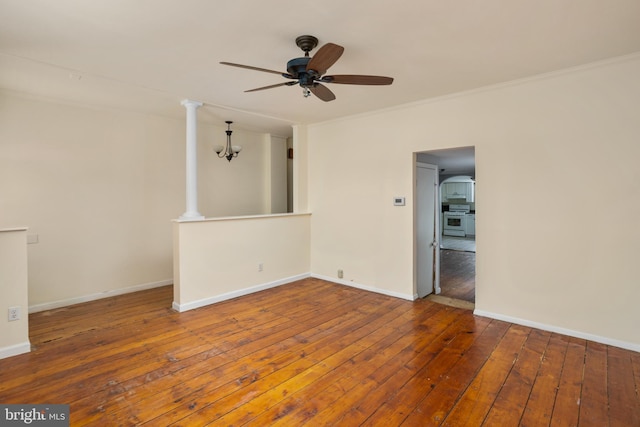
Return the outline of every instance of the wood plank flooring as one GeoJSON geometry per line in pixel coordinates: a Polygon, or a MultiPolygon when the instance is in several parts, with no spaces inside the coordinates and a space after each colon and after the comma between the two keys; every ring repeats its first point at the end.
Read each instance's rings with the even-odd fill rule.
{"type": "Polygon", "coordinates": [[[475,303],[475,264],[476,254],[472,252],[468,252],[452,250],[440,250],[440,283],[441,291],[440,296],[452,298],[469,302],[475,303]]]}
{"type": "Polygon", "coordinates": [[[171,310],[172,288],[164,287],[30,315],[32,353],[0,360],[0,403],[70,403],[72,425],[120,426],[133,425],[164,426],[301,426],[640,426],[640,354],[595,343],[476,316],[472,312],[423,300],[410,302],[313,279],[309,279],[180,314],[171,310]]]}

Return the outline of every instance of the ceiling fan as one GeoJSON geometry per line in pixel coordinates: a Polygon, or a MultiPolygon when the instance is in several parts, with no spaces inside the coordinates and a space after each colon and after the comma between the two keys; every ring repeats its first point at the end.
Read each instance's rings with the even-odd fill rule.
{"type": "Polygon", "coordinates": [[[334,93],[322,83],[350,84],[355,85],[391,85],[394,79],[390,77],[366,75],[324,75],[327,71],[340,57],[344,51],[343,47],[332,43],[328,43],[319,48],[312,58],[308,53],[318,45],[318,39],[310,35],[303,35],[296,38],[296,44],[304,51],[305,56],[292,59],[287,62],[287,73],[256,67],[228,62],[220,62],[221,64],[231,66],[265,72],[281,75],[290,81],[252,89],[244,92],[253,92],[283,86],[290,86],[298,84],[303,88],[303,94],[306,98],[312,94],[326,102],[336,99],[334,93]]]}

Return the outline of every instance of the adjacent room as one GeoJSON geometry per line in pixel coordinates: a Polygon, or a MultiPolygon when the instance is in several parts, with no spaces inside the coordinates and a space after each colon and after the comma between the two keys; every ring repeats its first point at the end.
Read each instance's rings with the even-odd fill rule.
{"type": "Polygon", "coordinates": [[[161,0],[151,2],[0,0],[0,405],[60,405],[68,411],[70,425],[621,425],[640,425],[640,320],[637,263],[640,226],[612,219],[611,209],[640,210],[640,26],[638,1],[585,2],[421,1],[324,2],[161,0]]]}
{"type": "Polygon", "coordinates": [[[434,293],[430,295],[432,300],[473,309],[475,301],[476,221],[476,209],[475,152],[474,147],[460,147],[456,148],[430,151],[416,154],[418,164],[434,165],[437,170],[437,185],[438,193],[433,196],[436,200],[436,214],[437,228],[433,242],[437,240],[435,262],[439,268],[435,269],[433,288],[434,293]]]}

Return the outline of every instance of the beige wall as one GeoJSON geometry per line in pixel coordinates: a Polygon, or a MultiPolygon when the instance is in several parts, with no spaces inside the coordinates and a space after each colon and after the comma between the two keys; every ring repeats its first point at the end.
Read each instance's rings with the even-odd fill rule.
{"type": "Polygon", "coordinates": [[[268,190],[270,197],[270,203],[268,213],[284,213],[288,212],[287,203],[288,190],[287,179],[287,139],[282,137],[271,136],[270,141],[269,172],[270,180],[264,182],[270,182],[270,187],[268,190]]]}
{"type": "Polygon", "coordinates": [[[277,215],[208,219],[200,221],[175,221],[173,225],[174,241],[174,308],[183,311],[275,286],[309,276],[310,214],[283,214],[277,215]]]}
{"type": "MultiPolygon", "coordinates": [[[[34,311],[147,287],[172,283],[172,241],[171,220],[180,216],[185,209],[185,121],[130,112],[84,107],[0,92],[0,229],[17,225],[29,226],[29,235],[38,235],[38,243],[28,245],[29,273],[29,304],[34,311]]],[[[216,157],[212,147],[225,141],[225,123],[216,126],[199,122],[198,135],[200,210],[204,216],[263,214],[268,207],[264,182],[271,180],[264,158],[270,154],[269,135],[234,130],[232,143],[244,146],[241,157],[230,162],[216,157]]]]}
{"type": "Polygon", "coordinates": [[[592,338],[640,350],[640,312],[637,308],[640,292],[636,270],[640,229],[633,221],[622,221],[612,213],[621,209],[634,213],[640,209],[640,119],[640,56],[605,63],[367,115],[310,126],[308,130],[310,209],[312,213],[311,273],[335,278],[337,269],[344,269],[345,280],[388,292],[411,296],[415,290],[413,275],[413,152],[465,146],[476,146],[477,312],[592,338]],[[407,207],[393,207],[393,196],[407,196],[407,207]]]}
{"type": "MultiPolygon", "coordinates": [[[[477,183],[477,309],[479,313],[556,329],[640,349],[639,313],[635,306],[640,297],[634,270],[640,228],[611,216],[621,205],[633,213],[640,202],[638,99],[640,95],[640,60],[639,56],[470,93],[418,103],[398,109],[294,129],[296,157],[295,211],[312,211],[309,261],[311,274],[334,278],[338,269],[344,270],[345,282],[408,298],[415,292],[413,272],[413,156],[415,152],[472,145],[476,147],[477,183]],[[393,207],[393,196],[406,196],[406,207],[393,207]]],[[[172,274],[171,220],[184,212],[184,121],[159,117],[70,106],[0,93],[0,228],[21,224],[39,236],[39,243],[29,246],[29,304],[38,306],[170,281],[172,274]]],[[[225,161],[206,154],[224,132],[224,127],[204,125],[199,128],[200,213],[210,216],[264,213],[268,198],[253,185],[267,178],[264,158],[253,154],[266,151],[264,135],[234,131],[234,142],[243,145],[242,160],[225,161]]],[[[194,294],[189,301],[210,297],[206,294],[194,294]]],[[[269,282],[264,276],[248,284],[269,282]]],[[[273,237],[255,236],[257,243],[273,237]]],[[[289,274],[283,266],[277,275],[289,274]]],[[[242,260],[255,265],[257,258],[242,260]]]]}
{"type": "MultiPolygon", "coordinates": [[[[218,158],[213,149],[214,146],[226,144],[225,128],[200,122],[198,126],[198,182],[199,210],[206,218],[275,213],[283,212],[281,199],[286,201],[286,171],[284,141],[268,134],[251,132],[232,128],[232,144],[244,147],[238,157],[230,161],[218,158]]],[[[183,134],[181,141],[183,145],[185,138],[183,134]]],[[[183,177],[181,183],[185,182],[183,177]]]]}
{"type": "Polygon", "coordinates": [[[28,279],[27,258],[27,238],[26,229],[0,229],[0,355],[0,359],[30,351],[30,347],[28,331],[28,302],[27,283],[28,279]],[[8,311],[9,307],[19,307],[21,319],[9,322],[8,317],[8,311]]]}

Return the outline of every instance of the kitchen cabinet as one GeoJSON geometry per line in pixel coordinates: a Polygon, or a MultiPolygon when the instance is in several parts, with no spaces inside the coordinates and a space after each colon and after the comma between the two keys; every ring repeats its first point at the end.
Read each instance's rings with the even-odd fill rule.
{"type": "Polygon", "coordinates": [[[442,186],[443,198],[445,201],[452,200],[464,200],[467,202],[474,202],[474,190],[472,182],[445,182],[442,186]]]}
{"type": "Polygon", "coordinates": [[[474,235],[476,234],[475,227],[475,214],[469,214],[465,215],[465,234],[468,235],[474,235]]]}

